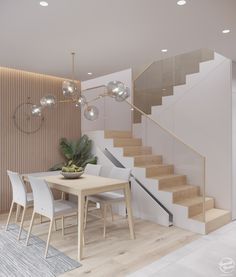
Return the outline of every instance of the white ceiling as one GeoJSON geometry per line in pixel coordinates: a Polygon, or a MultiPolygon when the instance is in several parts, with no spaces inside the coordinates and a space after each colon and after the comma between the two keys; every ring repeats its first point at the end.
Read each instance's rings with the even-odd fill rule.
{"type": "Polygon", "coordinates": [[[187,0],[187,6],[176,6],[177,0],[48,0],[49,5],[46,9],[39,5],[39,0],[0,0],[0,66],[6,66],[31,71],[60,76],[70,76],[70,53],[73,49],[77,54],[76,67],[78,79],[84,80],[109,73],[132,67],[136,73],[143,69],[146,65],[155,60],[200,48],[211,48],[236,61],[236,0],[187,0]],[[220,32],[224,29],[231,29],[231,33],[224,35],[220,32]],[[168,47],[168,54],[162,54],[160,50],[168,47]],[[87,72],[94,72],[92,77],[88,76],[87,72]]]}

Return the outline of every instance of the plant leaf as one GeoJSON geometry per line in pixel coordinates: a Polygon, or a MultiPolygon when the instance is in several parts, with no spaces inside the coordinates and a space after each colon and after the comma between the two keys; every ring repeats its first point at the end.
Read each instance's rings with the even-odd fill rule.
{"type": "Polygon", "coordinates": [[[66,138],[62,138],[60,141],[60,149],[62,153],[65,157],[68,160],[72,160],[74,155],[72,143],[67,140],[66,138]]]}
{"type": "Polygon", "coordinates": [[[65,163],[61,163],[63,162],[59,163],[50,168],[49,171],[56,171],[61,170],[64,165],[65,167],[65,163]]]}
{"type": "Polygon", "coordinates": [[[59,170],[64,166],[70,164],[74,164],[78,166],[85,167],[88,163],[95,164],[97,163],[97,157],[94,157],[91,152],[92,148],[92,142],[87,135],[83,135],[80,139],[72,141],[69,141],[69,140],[65,138],[61,138],[59,146],[60,146],[60,150],[64,157],[66,162],[58,164],[52,167],[50,170],[59,170]]]}

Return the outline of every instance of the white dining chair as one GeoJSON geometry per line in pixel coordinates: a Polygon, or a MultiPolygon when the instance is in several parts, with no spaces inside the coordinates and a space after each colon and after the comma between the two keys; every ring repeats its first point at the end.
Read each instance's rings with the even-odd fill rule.
{"type": "MultiPolygon", "coordinates": [[[[41,172],[37,172],[25,174],[23,175],[26,176],[40,177],[51,176],[55,176],[60,175],[60,171],[61,173],[60,169],[59,171],[51,171],[41,172]]],[[[44,222],[43,217],[44,216],[40,215],[40,224],[45,223],[45,220],[44,222]]],[[[56,221],[55,219],[54,230],[57,231],[57,226],[56,221]]],[[[65,197],[65,195],[63,191],[61,194],[61,198],[64,199],[65,197]]],[[[62,231],[62,236],[63,234],[63,229],[62,231]]]]}
{"type": "MultiPolygon", "coordinates": [[[[62,218],[70,214],[78,212],[77,205],[71,201],[65,200],[59,199],[61,200],[54,200],[53,195],[47,183],[42,179],[32,176],[28,176],[33,191],[34,201],[34,208],[26,241],[26,246],[28,243],[32,228],[34,221],[35,213],[43,216],[49,218],[50,222],[49,230],[48,235],[44,257],[47,258],[48,249],[52,231],[53,221],[57,218],[62,218]]],[[[62,228],[64,231],[64,220],[62,220],[62,228]]]]}
{"type": "MultiPolygon", "coordinates": [[[[113,216],[112,205],[116,203],[120,203],[125,202],[124,192],[122,191],[116,191],[114,192],[107,192],[94,195],[90,196],[87,197],[86,201],[86,205],[85,214],[86,214],[85,218],[87,218],[88,209],[88,205],[89,201],[96,202],[94,203],[99,203],[101,211],[102,211],[103,223],[103,233],[104,239],[106,236],[106,223],[107,211],[107,207],[110,207],[111,214],[112,220],[113,222],[113,216]]],[[[113,167],[108,177],[114,179],[120,179],[129,182],[131,171],[131,169],[127,168],[123,168],[113,167]]]]}
{"type": "Polygon", "coordinates": [[[84,174],[93,175],[95,176],[99,176],[101,171],[102,166],[97,164],[87,164],[84,170],[84,174]]]}
{"type": "MultiPolygon", "coordinates": [[[[19,173],[10,171],[8,169],[7,173],[9,177],[11,183],[12,189],[13,197],[7,221],[5,229],[7,232],[9,223],[11,217],[14,206],[14,204],[16,204],[23,208],[22,216],[21,218],[20,227],[17,240],[21,239],[20,238],[24,222],[25,214],[27,208],[32,206],[33,204],[33,194],[31,193],[27,193],[25,185],[23,180],[19,173]]],[[[17,206],[16,219],[17,221],[18,215],[18,208],[17,206]]]]}

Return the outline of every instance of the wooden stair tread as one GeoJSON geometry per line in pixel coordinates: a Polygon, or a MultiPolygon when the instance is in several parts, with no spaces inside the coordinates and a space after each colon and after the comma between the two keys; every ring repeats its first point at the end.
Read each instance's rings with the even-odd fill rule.
{"type": "Polygon", "coordinates": [[[123,149],[124,156],[128,156],[131,157],[142,154],[151,154],[152,148],[148,146],[124,146],[120,148],[124,148],[123,149]]]}
{"type": "Polygon", "coordinates": [[[169,164],[144,164],[142,165],[135,166],[138,167],[145,168],[160,167],[173,166],[169,164]]]}
{"type": "MultiPolygon", "coordinates": [[[[198,196],[195,197],[187,198],[176,202],[175,204],[181,205],[183,206],[190,207],[190,206],[203,203],[203,197],[199,196],[198,196]]],[[[206,202],[213,199],[214,198],[206,197],[205,198],[205,202],[206,202]]]]}
{"type": "Polygon", "coordinates": [[[178,177],[182,177],[186,175],[172,174],[166,174],[168,175],[153,176],[148,178],[154,179],[161,180],[172,178],[178,177]]]}
{"type": "Polygon", "coordinates": [[[110,130],[105,130],[104,132],[105,138],[132,138],[132,132],[128,131],[111,130],[110,130]]]}
{"type": "Polygon", "coordinates": [[[163,157],[161,155],[151,154],[142,154],[133,156],[135,158],[139,158],[148,157],[146,158],[153,157],[163,157]]]}
{"type": "Polygon", "coordinates": [[[153,147],[145,146],[141,146],[137,145],[139,146],[124,146],[121,148],[132,149],[150,149],[153,147]]]}
{"type": "Polygon", "coordinates": [[[169,186],[168,188],[168,186],[163,189],[160,190],[164,191],[171,192],[176,192],[183,191],[193,188],[197,187],[196,186],[185,184],[187,185],[183,185],[169,186]]]}
{"type": "MultiPolygon", "coordinates": [[[[214,209],[207,210],[205,213],[206,223],[210,222],[222,216],[230,214],[230,212],[226,210],[219,209],[213,208],[214,209]]],[[[203,213],[201,213],[195,216],[191,217],[191,219],[196,220],[202,222],[203,222],[203,213]]]]}
{"type": "Polygon", "coordinates": [[[115,147],[119,147],[134,146],[142,146],[142,140],[138,138],[113,138],[113,144],[115,147]]]}

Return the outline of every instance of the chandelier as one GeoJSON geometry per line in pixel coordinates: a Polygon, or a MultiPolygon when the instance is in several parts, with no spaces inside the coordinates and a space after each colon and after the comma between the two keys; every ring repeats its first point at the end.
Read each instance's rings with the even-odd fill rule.
{"type": "Polygon", "coordinates": [[[117,81],[110,81],[108,84],[90,88],[82,91],[78,88],[78,84],[75,80],[75,52],[71,52],[72,60],[72,72],[71,79],[63,81],[62,86],[62,94],[65,99],[57,101],[56,97],[53,95],[49,95],[43,96],[40,100],[40,105],[33,105],[31,112],[32,116],[41,117],[45,108],[51,108],[55,106],[58,101],[58,103],[71,102],[77,108],[83,110],[84,117],[88,120],[92,121],[97,119],[99,116],[99,109],[94,105],[90,104],[101,98],[106,97],[110,97],[114,98],[114,100],[118,102],[122,102],[126,100],[130,95],[130,89],[124,85],[124,83],[117,81]],[[100,87],[105,87],[105,92],[100,94],[94,98],[88,101],[84,95],[82,95],[82,92],[98,88],[102,88],[100,87]]]}

